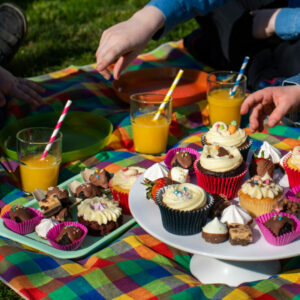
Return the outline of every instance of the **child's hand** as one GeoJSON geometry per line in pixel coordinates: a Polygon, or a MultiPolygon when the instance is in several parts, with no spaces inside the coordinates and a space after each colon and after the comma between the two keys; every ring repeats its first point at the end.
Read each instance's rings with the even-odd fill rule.
{"type": "Polygon", "coordinates": [[[255,92],[248,96],[243,103],[241,109],[241,114],[245,114],[251,109],[250,120],[250,130],[253,132],[257,130],[262,131],[263,129],[263,122],[266,116],[270,115],[268,121],[268,125],[271,127],[275,126],[287,113],[295,111],[300,108],[300,85],[291,85],[293,86],[273,87],[269,87],[255,92]]]}
{"type": "Polygon", "coordinates": [[[6,102],[5,95],[9,96],[14,97],[28,103],[33,106],[45,103],[42,98],[39,94],[44,92],[45,90],[35,82],[25,79],[16,77],[6,70],[0,66],[0,107],[4,106],[6,102]]]}
{"type": "Polygon", "coordinates": [[[113,74],[114,78],[118,79],[121,72],[145,47],[156,31],[164,25],[164,16],[160,10],[153,6],[146,6],[135,14],[128,20],[115,25],[104,31],[100,40],[96,54],[97,62],[97,69],[106,79],[110,79],[110,73],[107,68],[111,64],[116,63],[114,67],[113,74]]]}
{"type": "Polygon", "coordinates": [[[252,34],[252,36],[257,39],[264,39],[270,37],[275,34],[275,23],[278,12],[279,13],[280,9],[262,9],[258,10],[255,10],[250,13],[253,15],[252,34]]]}

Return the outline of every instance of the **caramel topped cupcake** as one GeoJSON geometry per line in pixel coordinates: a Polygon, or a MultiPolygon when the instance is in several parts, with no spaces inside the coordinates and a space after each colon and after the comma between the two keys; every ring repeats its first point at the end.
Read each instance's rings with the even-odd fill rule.
{"type": "Polygon", "coordinates": [[[277,184],[272,180],[268,179],[264,180],[258,176],[256,176],[247,180],[242,186],[238,193],[240,202],[242,208],[246,209],[252,217],[257,217],[263,214],[271,212],[273,207],[274,203],[281,199],[283,192],[283,188],[277,184]]]}

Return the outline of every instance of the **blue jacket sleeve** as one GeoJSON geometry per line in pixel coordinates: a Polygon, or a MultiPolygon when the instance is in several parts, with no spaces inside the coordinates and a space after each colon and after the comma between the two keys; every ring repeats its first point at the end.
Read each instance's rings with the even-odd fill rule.
{"type": "Polygon", "coordinates": [[[179,24],[189,20],[193,18],[198,15],[204,15],[208,13],[217,7],[222,5],[231,0],[152,0],[146,5],[151,5],[156,7],[163,13],[165,20],[165,26],[160,30],[156,33],[154,39],[158,39],[170,31],[174,27],[179,24]]]}
{"type": "Polygon", "coordinates": [[[296,75],[292,77],[288,78],[283,81],[282,85],[300,85],[300,74],[296,75]]]}
{"type": "Polygon", "coordinates": [[[281,38],[285,40],[289,40],[298,38],[300,34],[300,7],[296,8],[285,8],[281,9],[276,18],[275,25],[275,33],[281,38]]]}

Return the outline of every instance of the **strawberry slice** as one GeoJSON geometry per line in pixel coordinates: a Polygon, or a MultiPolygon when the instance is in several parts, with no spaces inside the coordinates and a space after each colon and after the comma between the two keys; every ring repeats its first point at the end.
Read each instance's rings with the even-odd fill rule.
{"type": "Polygon", "coordinates": [[[174,183],[170,178],[166,177],[162,177],[162,178],[157,179],[154,181],[150,181],[152,180],[145,179],[143,183],[146,187],[146,191],[147,191],[146,195],[147,199],[151,199],[155,201],[153,202],[156,202],[155,198],[158,190],[163,187],[174,183]]]}

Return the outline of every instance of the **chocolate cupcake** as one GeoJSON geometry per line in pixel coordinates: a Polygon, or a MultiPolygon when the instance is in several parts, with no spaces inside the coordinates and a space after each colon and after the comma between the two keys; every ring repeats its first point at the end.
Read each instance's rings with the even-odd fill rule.
{"type": "Polygon", "coordinates": [[[111,200],[105,195],[101,197],[97,197],[83,201],[78,207],[78,222],[82,224],[88,228],[89,234],[96,236],[103,236],[109,234],[109,233],[122,225],[122,210],[119,205],[119,201],[111,200]]]}
{"type": "Polygon", "coordinates": [[[247,171],[247,166],[244,162],[239,150],[234,147],[224,147],[217,145],[205,145],[200,157],[194,164],[194,168],[196,173],[198,185],[205,189],[208,192],[212,194],[220,194],[225,195],[229,200],[235,197],[245,175],[247,171]]]}
{"type": "Polygon", "coordinates": [[[206,222],[208,214],[213,204],[213,200],[212,196],[208,194],[200,187],[190,183],[186,183],[182,184],[176,184],[167,186],[157,191],[156,198],[156,202],[160,210],[163,226],[169,232],[180,235],[189,235],[199,233],[206,222]]]}
{"type": "Polygon", "coordinates": [[[245,131],[237,127],[237,124],[234,120],[229,126],[223,122],[216,122],[207,133],[203,135],[201,140],[203,145],[211,145],[216,144],[221,146],[232,147],[237,147],[241,153],[244,160],[246,161],[249,150],[252,144],[252,141],[245,131]]]}

